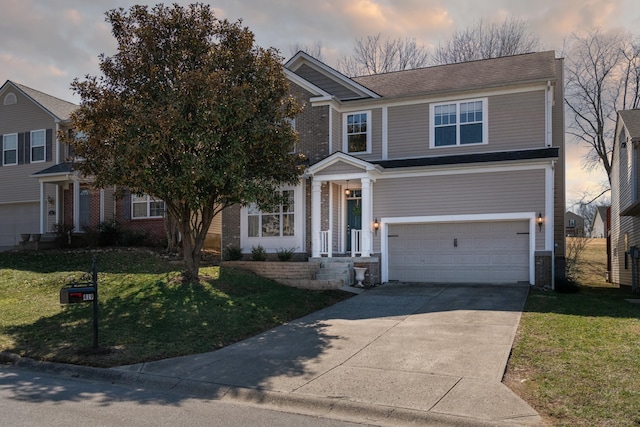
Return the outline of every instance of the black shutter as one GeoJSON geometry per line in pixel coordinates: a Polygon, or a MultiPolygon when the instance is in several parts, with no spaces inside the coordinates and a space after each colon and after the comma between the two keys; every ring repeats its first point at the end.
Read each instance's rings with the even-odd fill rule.
{"type": "Polygon", "coordinates": [[[24,164],[24,133],[18,133],[17,138],[18,139],[17,146],[17,150],[18,164],[24,164]]]}
{"type": "Polygon", "coordinates": [[[124,201],[123,216],[125,220],[130,220],[131,218],[131,193],[129,189],[126,189],[124,193],[124,201]]]}
{"type": "Polygon", "coordinates": [[[31,155],[30,136],[30,132],[25,132],[24,135],[24,163],[30,163],[31,155]]]}
{"type": "Polygon", "coordinates": [[[0,155],[0,166],[1,168],[4,164],[4,142],[3,135],[0,135],[0,141],[2,141],[2,152],[0,155]]]}
{"type": "Polygon", "coordinates": [[[46,159],[44,159],[48,162],[52,161],[52,155],[53,137],[53,133],[52,129],[47,129],[46,132],[46,136],[45,147],[46,159]]]}

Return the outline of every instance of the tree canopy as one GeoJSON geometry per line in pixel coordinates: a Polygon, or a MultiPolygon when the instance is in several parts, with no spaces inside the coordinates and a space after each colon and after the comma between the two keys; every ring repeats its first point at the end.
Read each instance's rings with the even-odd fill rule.
{"type": "Polygon", "coordinates": [[[200,4],[166,7],[160,4],[152,8],[136,5],[127,10],[121,8],[108,11],[105,17],[117,42],[117,52],[113,56],[99,55],[101,77],[88,76],[82,81],[75,79],[71,87],[81,98],[80,108],[72,116],[74,128],[83,136],[73,141],[77,156],[85,159],[76,166],[87,175],[94,177],[96,186],[118,185],[128,187],[133,194],[147,194],[164,201],[168,213],[176,222],[182,237],[186,280],[197,280],[203,242],[213,217],[228,205],[256,203],[262,208],[277,203],[279,185],[298,183],[301,161],[292,153],[297,137],[289,120],[297,114],[299,107],[290,96],[281,58],[276,50],[256,47],[253,33],[239,21],[218,20],[208,5],[200,4]]]}

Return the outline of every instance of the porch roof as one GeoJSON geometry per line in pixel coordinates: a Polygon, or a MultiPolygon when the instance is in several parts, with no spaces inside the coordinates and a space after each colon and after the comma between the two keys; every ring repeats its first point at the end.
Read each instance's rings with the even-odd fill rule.
{"type": "Polygon", "coordinates": [[[73,163],[71,162],[64,162],[52,166],[43,170],[34,173],[30,176],[38,178],[46,176],[57,175],[65,175],[74,172],[73,163]]]}

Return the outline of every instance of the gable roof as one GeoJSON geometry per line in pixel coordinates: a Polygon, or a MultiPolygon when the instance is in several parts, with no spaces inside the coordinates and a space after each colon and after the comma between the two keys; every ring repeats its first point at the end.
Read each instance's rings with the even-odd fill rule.
{"type": "Polygon", "coordinates": [[[1,92],[7,85],[11,85],[22,92],[26,96],[42,107],[57,119],[61,121],[65,121],[69,119],[72,112],[79,107],[75,104],[63,100],[53,96],[12,81],[11,80],[7,80],[0,89],[1,92]]]}
{"type": "Polygon", "coordinates": [[[355,81],[384,97],[392,97],[418,94],[489,88],[511,84],[519,84],[527,82],[544,82],[556,79],[556,72],[555,53],[550,51],[459,63],[351,78],[355,81]]]}
{"type": "Polygon", "coordinates": [[[624,125],[627,129],[632,139],[640,139],[640,109],[635,109],[633,110],[623,110],[618,112],[619,116],[622,120],[624,125]]]}

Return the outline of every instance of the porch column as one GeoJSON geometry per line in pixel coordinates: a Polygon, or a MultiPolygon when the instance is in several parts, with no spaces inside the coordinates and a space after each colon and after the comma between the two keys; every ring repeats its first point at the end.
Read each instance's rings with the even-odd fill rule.
{"type": "Polygon", "coordinates": [[[44,234],[46,232],[45,228],[46,228],[45,222],[47,217],[46,215],[46,211],[45,188],[45,184],[40,180],[40,193],[39,212],[40,234],[44,234]]]}
{"type": "Polygon", "coordinates": [[[372,204],[371,191],[371,182],[370,178],[361,178],[361,203],[362,237],[361,257],[368,257],[371,255],[372,241],[371,231],[372,217],[371,208],[372,204]]]}
{"type": "Polygon", "coordinates": [[[312,252],[312,258],[320,257],[320,243],[321,221],[321,182],[314,179],[312,183],[311,206],[311,230],[312,252]]]}

